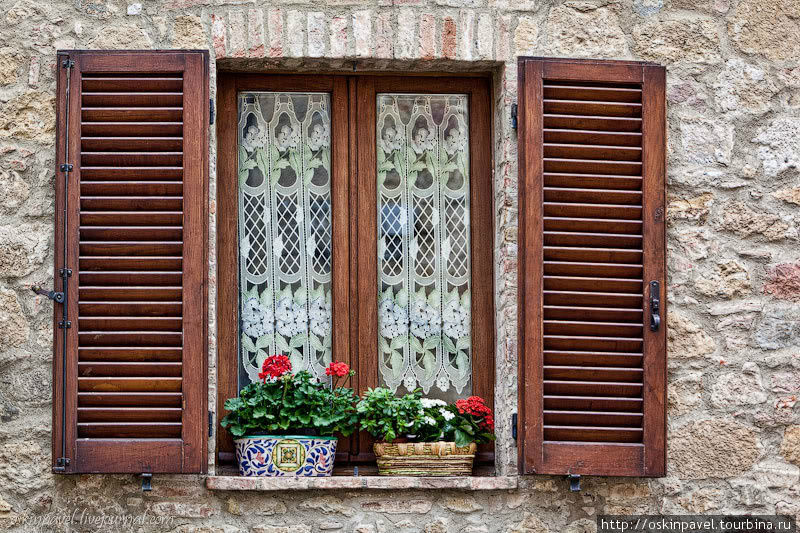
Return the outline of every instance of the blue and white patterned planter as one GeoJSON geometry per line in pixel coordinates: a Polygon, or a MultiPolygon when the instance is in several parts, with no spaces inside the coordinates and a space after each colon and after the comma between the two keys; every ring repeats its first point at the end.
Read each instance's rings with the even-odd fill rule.
{"type": "Polygon", "coordinates": [[[334,437],[312,436],[275,436],[266,435],[247,437],[235,440],[240,476],[293,477],[325,477],[330,476],[333,468],[338,439],[334,437]]]}

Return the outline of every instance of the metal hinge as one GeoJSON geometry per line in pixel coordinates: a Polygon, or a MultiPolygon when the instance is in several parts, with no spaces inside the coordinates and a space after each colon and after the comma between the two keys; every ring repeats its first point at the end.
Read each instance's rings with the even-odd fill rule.
{"type": "Polygon", "coordinates": [[[58,327],[61,329],[67,329],[71,328],[71,321],[68,320],[66,321],[63,320],[58,322],[58,327]]]}
{"type": "Polygon", "coordinates": [[[62,68],[70,68],[74,67],[74,61],[70,59],[64,59],[61,64],[62,68]]]}
{"type": "Polygon", "coordinates": [[[39,295],[44,296],[58,303],[64,303],[64,293],[56,291],[48,291],[39,286],[35,285],[30,288],[35,294],[39,295]]]}
{"type": "Polygon", "coordinates": [[[208,436],[211,437],[213,436],[213,429],[214,425],[213,412],[209,410],[208,413],[208,436]]]}
{"type": "Polygon", "coordinates": [[[60,171],[63,172],[71,172],[73,169],[73,165],[71,164],[61,164],[60,167],[60,171]]]}
{"type": "Polygon", "coordinates": [[[511,125],[512,129],[517,130],[518,124],[518,104],[514,103],[511,107],[511,125]]]}
{"type": "Polygon", "coordinates": [[[517,441],[518,433],[518,415],[517,413],[513,413],[511,417],[511,424],[512,438],[517,441]]]}
{"type": "Polygon", "coordinates": [[[54,469],[55,471],[60,472],[64,472],[69,465],[70,463],[70,459],[65,457],[61,457],[56,459],[56,465],[54,469]]]}
{"type": "Polygon", "coordinates": [[[210,124],[213,125],[215,121],[215,109],[214,100],[213,98],[209,99],[210,124]]]}
{"type": "Polygon", "coordinates": [[[572,492],[581,492],[580,480],[581,482],[581,476],[576,474],[568,474],[567,477],[569,484],[569,490],[572,492]]]}
{"type": "Polygon", "coordinates": [[[142,492],[148,491],[152,491],[152,473],[142,473],[141,476],[142,480],[141,487],[142,492]]]}

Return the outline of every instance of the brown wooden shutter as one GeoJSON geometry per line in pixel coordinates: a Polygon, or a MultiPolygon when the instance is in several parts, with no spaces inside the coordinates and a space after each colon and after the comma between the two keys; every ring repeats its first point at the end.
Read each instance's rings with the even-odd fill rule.
{"type": "Polygon", "coordinates": [[[635,476],[660,476],[665,474],[666,411],[665,232],[665,68],[637,62],[521,58],[519,62],[520,378],[520,460],[523,473],[635,476]],[[652,331],[651,296],[660,299],[660,326],[652,331]]]}
{"type": "Polygon", "coordinates": [[[208,72],[208,53],[203,51],[131,52],[73,51],[58,53],[58,108],[55,257],[56,287],[61,287],[60,269],[65,266],[73,271],[66,284],[66,303],[70,325],[65,332],[57,325],[63,320],[64,306],[55,303],[53,454],[54,471],[72,473],[101,472],[204,472],[206,467],[207,339],[208,72]],[[65,163],[73,165],[70,173],[60,166],[65,163]]]}

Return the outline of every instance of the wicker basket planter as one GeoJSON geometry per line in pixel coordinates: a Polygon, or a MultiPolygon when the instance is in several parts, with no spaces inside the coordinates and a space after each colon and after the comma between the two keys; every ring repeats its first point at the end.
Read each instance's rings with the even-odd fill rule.
{"type": "Polygon", "coordinates": [[[471,476],[477,446],[473,443],[463,447],[457,447],[454,442],[423,442],[421,443],[374,443],[374,451],[377,459],[378,471],[379,475],[406,476],[471,476]]]}

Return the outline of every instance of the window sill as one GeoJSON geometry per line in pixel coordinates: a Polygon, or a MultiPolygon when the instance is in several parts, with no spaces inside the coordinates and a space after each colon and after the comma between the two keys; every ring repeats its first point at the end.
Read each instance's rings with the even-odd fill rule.
{"type": "Polygon", "coordinates": [[[435,490],[450,489],[474,491],[517,489],[518,485],[518,476],[512,476],[430,477],[359,476],[340,476],[309,478],[250,477],[232,476],[208,476],[206,480],[206,487],[211,490],[230,491],[273,491],[296,490],[385,490],[408,489],[435,490]]]}

